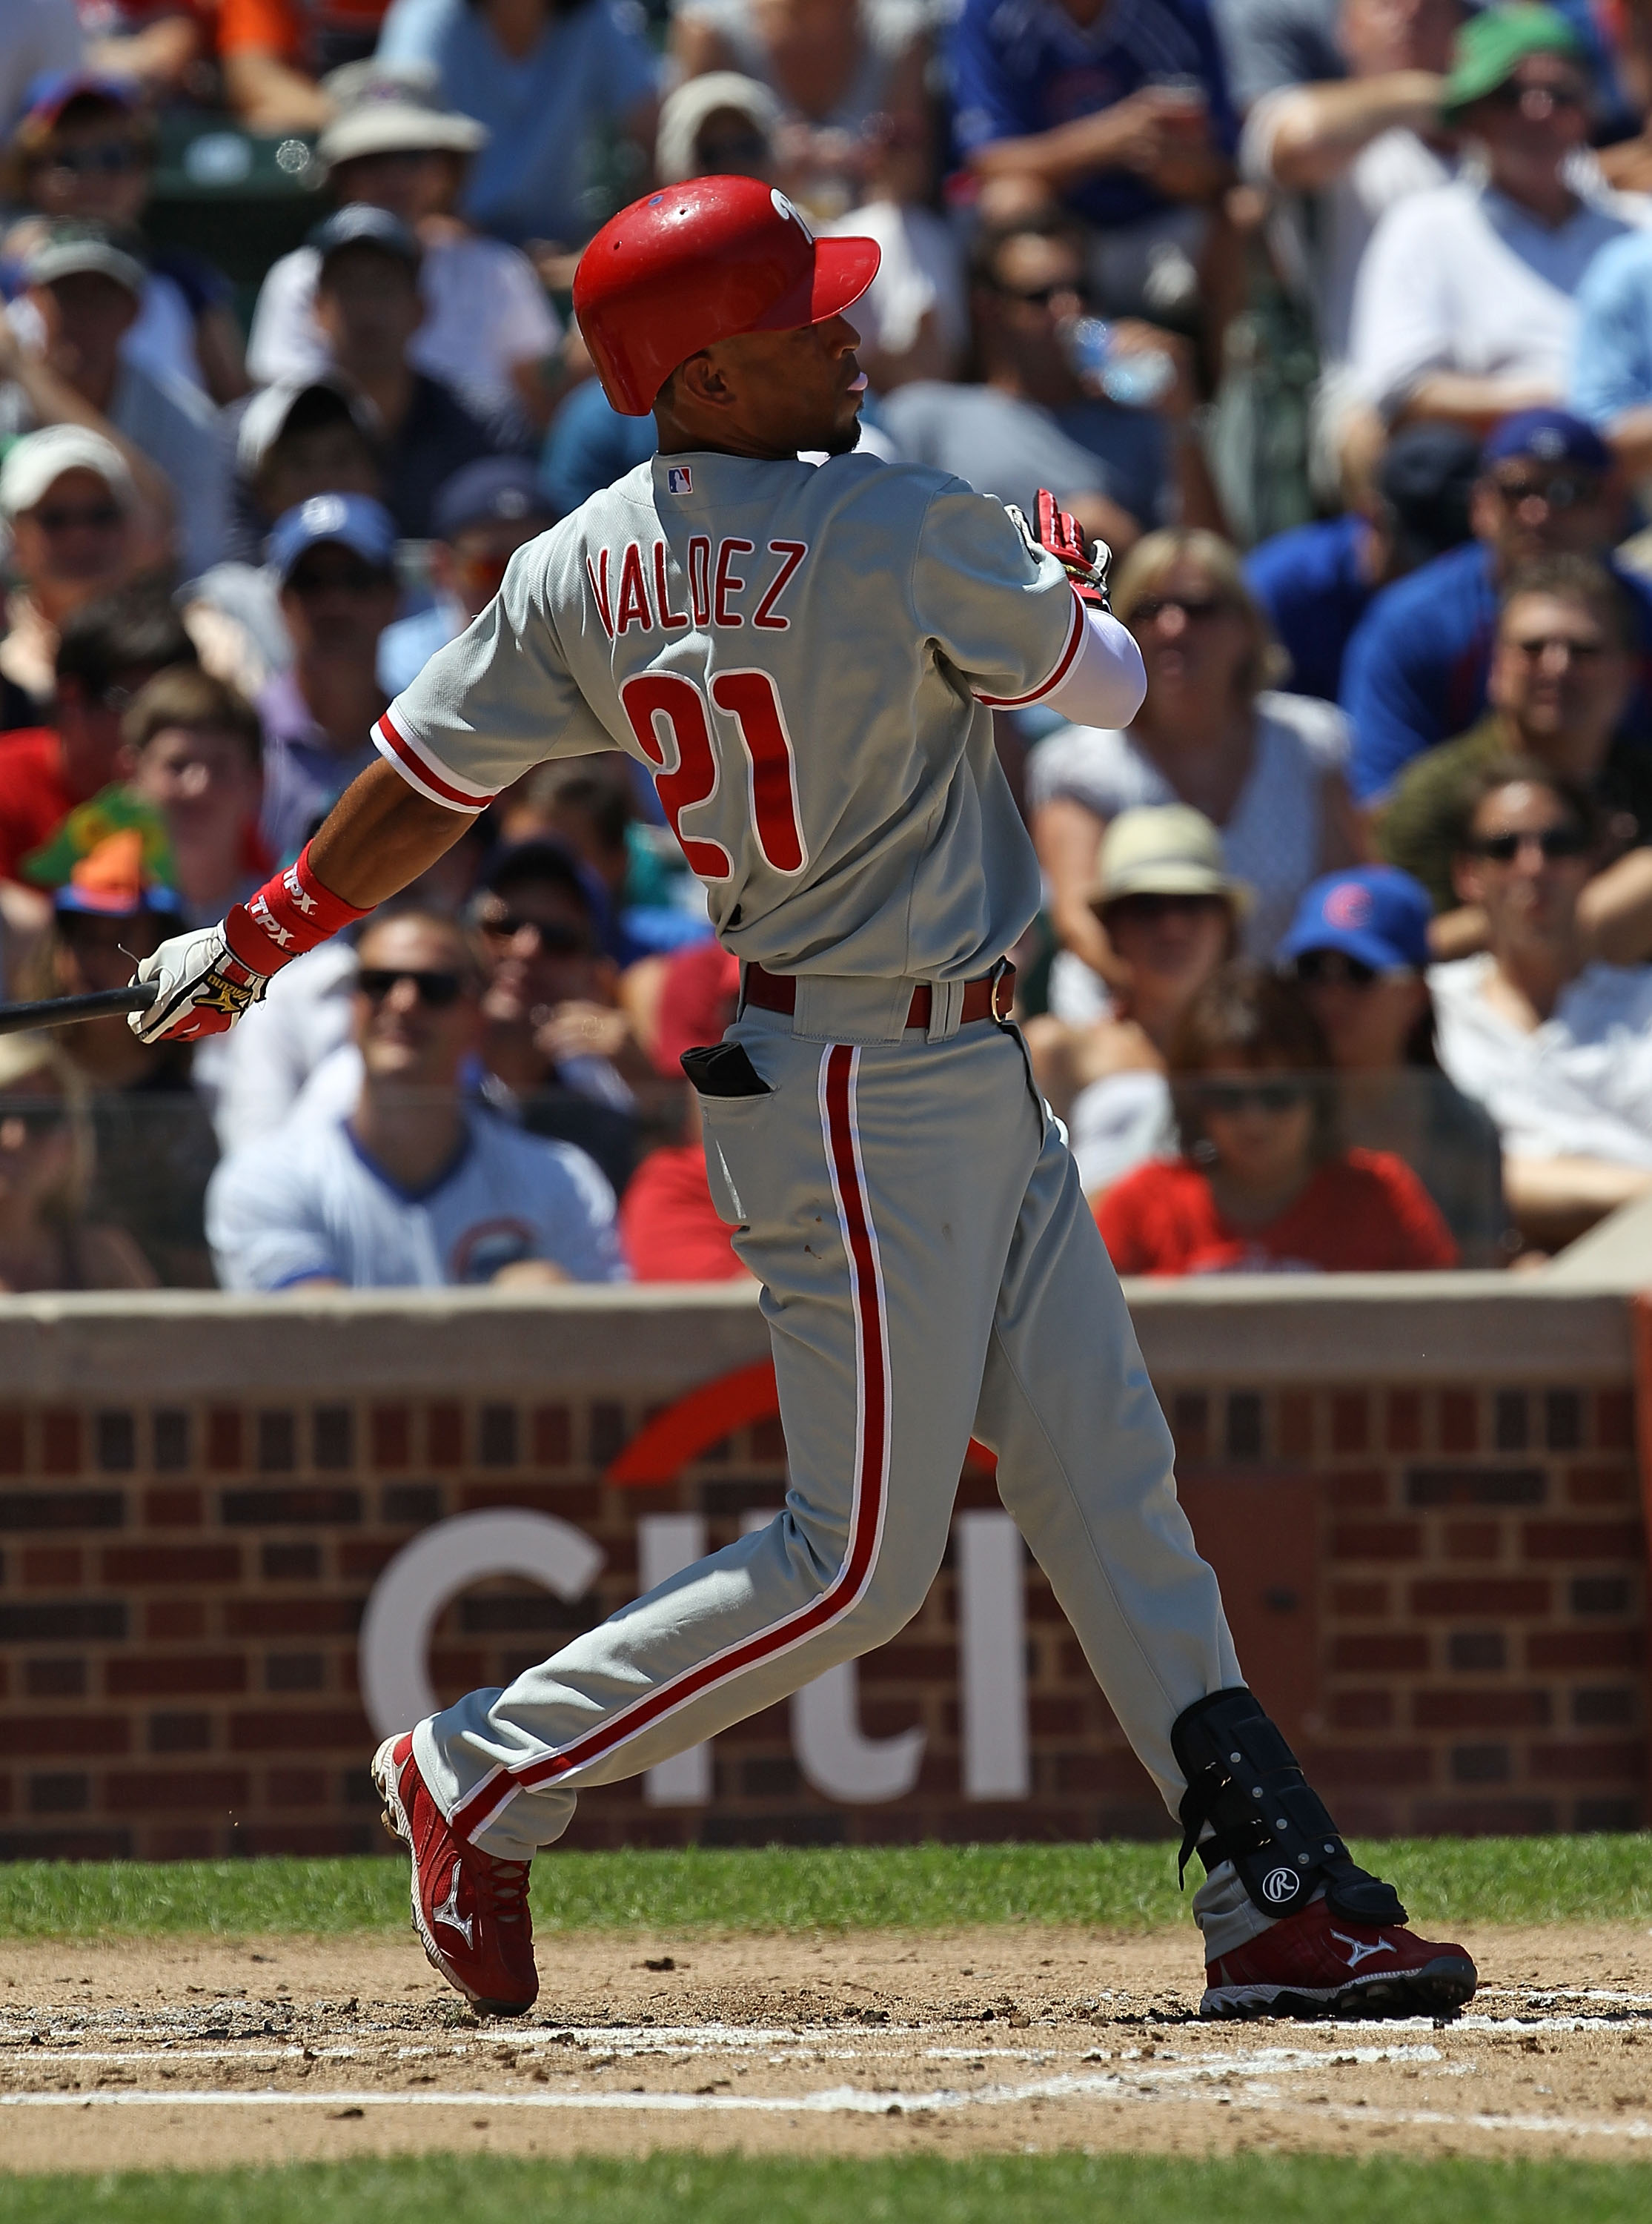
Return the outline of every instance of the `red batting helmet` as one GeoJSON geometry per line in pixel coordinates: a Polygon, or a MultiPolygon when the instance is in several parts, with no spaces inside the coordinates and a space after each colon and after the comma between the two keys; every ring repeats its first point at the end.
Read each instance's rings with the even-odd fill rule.
{"type": "Polygon", "coordinates": [[[574,312],[610,403],[623,415],[646,416],[667,378],[688,357],[721,340],[752,332],[791,330],[840,313],[863,293],[877,272],[881,250],[870,238],[817,238],[785,195],[747,177],[709,175],[648,195],[619,212],[593,238],[581,258],[573,285],[574,312]]]}

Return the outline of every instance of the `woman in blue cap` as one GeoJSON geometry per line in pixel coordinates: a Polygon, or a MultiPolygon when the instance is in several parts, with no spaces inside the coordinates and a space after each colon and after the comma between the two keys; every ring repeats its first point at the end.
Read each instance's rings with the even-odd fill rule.
{"type": "Polygon", "coordinates": [[[1279,966],[1296,977],[1327,1041],[1340,1084],[1341,1128],[1350,1145],[1393,1153],[1415,1170],[1451,1229],[1465,1267],[1505,1266],[1515,1245],[1503,1196],[1498,1134],[1485,1110],[1460,1094],[1439,1069],[1427,969],[1432,905],[1422,884],[1394,866],[1370,866],[1326,875],[1306,888],[1279,951],[1279,966]]]}

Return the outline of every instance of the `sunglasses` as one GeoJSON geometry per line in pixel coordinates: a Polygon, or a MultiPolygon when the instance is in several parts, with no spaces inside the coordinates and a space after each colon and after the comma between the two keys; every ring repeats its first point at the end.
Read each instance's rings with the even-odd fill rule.
{"type": "Polygon", "coordinates": [[[755,132],[697,140],[697,155],[709,174],[765,163],[771,158],[772,150],[769,142],[760,133],[755,132]]]}
{"type": "Polygon", "coordinates": [[[1134,604],[1126,623],[1145,627],[1152,624],[1167,610],[1179,610],[1190,623],[1207,620],[1230,610],[1233,605],[1221,597],[1207,596],[1164,596],[1142,598],[1134,604]]]}
{"type": "Polygon", "coordinates": [[[78,529],[114,530],[123,522],[123,512],[114,502],[80,507],[40,507],[33,514],[36,522],[47,534],[54,535],[78,529]]]}
{"type": "Polygon", "coordinates": [[[1472,837],[1466,845],[1471,855],[1501,864],[1511,864],[1527,844],[1535,845],[1547,862],[1580,857],[1587,854],[1590,846],[1583,830],[1572,824],[1552,825],[1536,831],[1504,831],[1472,837]]]}
{"type": "Polygon", "coordinates": [[[1204,915],[1214,911],[1227,912],[1227,900],[1218,894],[1143,893],[1115,899],[1100,908],[1106,923],[1153,925],[1171,918],[1204,915]]]}
{"type": "Polygon", "coordinates": [[[1380,980],[1409,980],[1416,978],[1416,969],[1403,965],[1380,969],[1340,951],[1327,949],[1302,952],[1294,962],[1293,970],[1297,982],[1305,986],[1345,986],[1364,991],[1380,980]]]}
{"type": "Polygon", "coordinates": [[[68,1115],[64,1104],[57,1102],[9,1103],[0,1102],[0,1129],[14,1122],[23,1129],[30,1140],[37,1140],[60,1131],[67,1124],[68,1115]]]}
{"type": "Polygon", "coordinates": [[[1599,640],[1579,640],[1562,635],[1545,635],[1532,638],[1511,640],[1509,645],[1527,658],[1535,660],[1542,656],[1553,648],[1564,648],[1573,662],[1590,661],[1606,653],[1607,643],[1599,640]]]}
{"type": "Polygon", "coordinates": [[[1020,288],[1000,284],[993,288],[1001,297],[1032,306],[1047,307],[1059,298],[1082,297],[1081,281],[1070,277],[1055,281],[1042,287],[1020,288]]]}
{"type": "Polygon", "coordinates": [[[1211,1082],[1200,1084],[1195,1093],[1196,1105],[1207,1114],[1238,1115],[1249,1108],[1278,1116],[1305,1102],[1310,1093],[1307,1084],[1284,1079],[1253,1082],[1211,1082]]]}
{"type": "Polygon", "coordinates": [[[1493,477],[1492,483],[1498,496],[1508,507],[1516,508],[1532,499],[1541,499],[1551,510],[1562,511],[1598,498],[1600,490],[1599,475],[1569,476],[1562,474],[1543,478],[1517,478],[1493,477]]]}
{"type": "Polygon", "coordinates": [[[143,149],[131,142],[112,142],[76,149],[66,148],[45,156],[39,167],[45,170],[60,170],[73,175],[123,175],[147,166],[148,157],[143,149]]]}
{"type": "Polygon", "coordinates": [[[461,976],[451,971],[384,969],[363,969],[357,975],[356,985],[361,994],[375,1005],[382,1002],[400,982],[413,983],[419,1001],[432,1009],[445,1009],[456,1003],[463,993],[465,984],[461,976]]]}
{"type": "Polygon", "coordinates": [[[362,598],[381,591],[391,580],[391,574],[362,566],[334,572],[317,572],[298,568],[287,581],[287,590],[303,599],[337,591],[362,598]]]}
{"type": "Polygon", "coordinates": [[[1557,110],[1582,108],[1586,97],[1582,88],[1573,85],[1523,84],[1512,79],[1483,97],[1488,104],[1510,111],[1525,110],[1528,114],[1541,115],[1557,110]],[[1547,109],[1536,108],[1538,102],[1547,102],[1547,109]]]}
{"type": "Polygon", "coordinates": [[[547,923],[511,913],[478,920],[481,930],[491,941],[513,942],[526,931],[534,935],[540,951],[549,955],[590,955],[595,948],[590,936],[582,929],[563,922],[547,923]]]}

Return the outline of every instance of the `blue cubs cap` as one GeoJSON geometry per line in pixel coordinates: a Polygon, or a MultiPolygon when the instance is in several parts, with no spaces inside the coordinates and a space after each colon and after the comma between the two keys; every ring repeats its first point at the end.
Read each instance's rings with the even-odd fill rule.
{"type": "Polygon", "coordinates": [[[1533,408],[1513,414],[1501,420],[1487,436],[1479,458],[1483,469],[1505,459],[1530,458],[1547,463],[1567,463],[1603,474],[1612,469],[1612,453],[1592,426],[1567,412],[1553,408],[1533,408]]]}
{"type": "Polygon", "coordinates": [[[500,456],[481,458],[460,469],[442,483],[432,506],[432,528],[434,537],[448,542],[468,528],[495,522],[514,524],[529,518],[548,525],[555,513],[539,480],[534,464],[522,458],[500,456]]]}
{"type": "Polygon", "coordinates": [[[1409,874],[1393,866],[1376,865],[1323,875],[1304,891],[1289,929],[1278,948],[1281,960],[1292,960],[1310,951],[1334,950],[1381,971],[1424,968],[1431,962],[1428,932],[1434,908],[1425,888],[1409,874]]]}
{"type": "Polygon", "coordinates": [[[397,536],[394,521],[388,509],[374,498],[359,495],[321,494],[284,513],[271,532],[267,548],[267,562],[284,587],[304,553],[324,542],[345,546],[377,570],[392,572],[397,536]]]}

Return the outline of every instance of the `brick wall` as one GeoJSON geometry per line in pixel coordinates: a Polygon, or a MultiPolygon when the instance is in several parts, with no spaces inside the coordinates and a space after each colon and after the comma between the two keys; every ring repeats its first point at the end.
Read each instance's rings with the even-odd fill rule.
{"type": "MultiPolygon", "coordinates": [[[[374,1741],[357,1685],[356,1636],[368,1593],[393,1556],[433,1521],[498,1507],[550,1513],[587,1533],[606,1557],[594,1589],[571,1603],[521,1580],[482,1582],[442,1612],[429,1661],[439,1696],[509,1676],[636,1593],[638,1515],[698,1512],[716,1546],[784,1490],[784,1446],[772,1420],[741,1427],[659,1488],[611,1488],[604,1470],[662,1405],[763,1348],[760,1324],[730,1302],[677,1317],[656,1298],[622,1335],[612,1304],[581,1320],[565,1305],[457,1317],[381,1309],[370,1334],[344,1308],[243,1310],[209,1364],[178,1330],[183,1299],[142,1320],[69,1299],[25,1324],[0,1317],[0,1856],[167,1857],[236,1851],[369,1851],[381,1844],[364,1766],[374,1741]]],[[[1159,1305],[1138,1314],[1144,1347],[1176,1433],[1184,1501],[1223,1582],[1243,1660],[1351,1832],[1619,1829],[1646,1822],[1645,1557],[1626,1335],[1558,1336],[1534,1320],[1523,1352],[1501,1312],[1492,1340],[1506,1358],[1484,1378],[1440,1379],[1439,1355],[1404,1374],[1378,1349],[1338,1342],[1334,1374],[1306,1324],[1263,1366],[1205,1309],[1191,1340],[1159,1305]]],[[[1120,1736],[1043,1577],[1028,1562],[1025,1596],[1031,1788],[1026,1799],[970,1800],[961,1787],[957,1602],[951,1554],[922,1613],[896,1641],[859,1665],[859,1724],[868,1739],[925,1731],[917,1785],[897,1801],[840,1807],[804,1782],[785,1705],[718,1737],[709,1804],[661,1807],[635,1782],[586,1795],[570,1844],[1163,1834],[1169,1823],[1120,1736]]],[[[990,1478],[967,1469],[960,1506],[996,1506],[990,1478]]]]}

